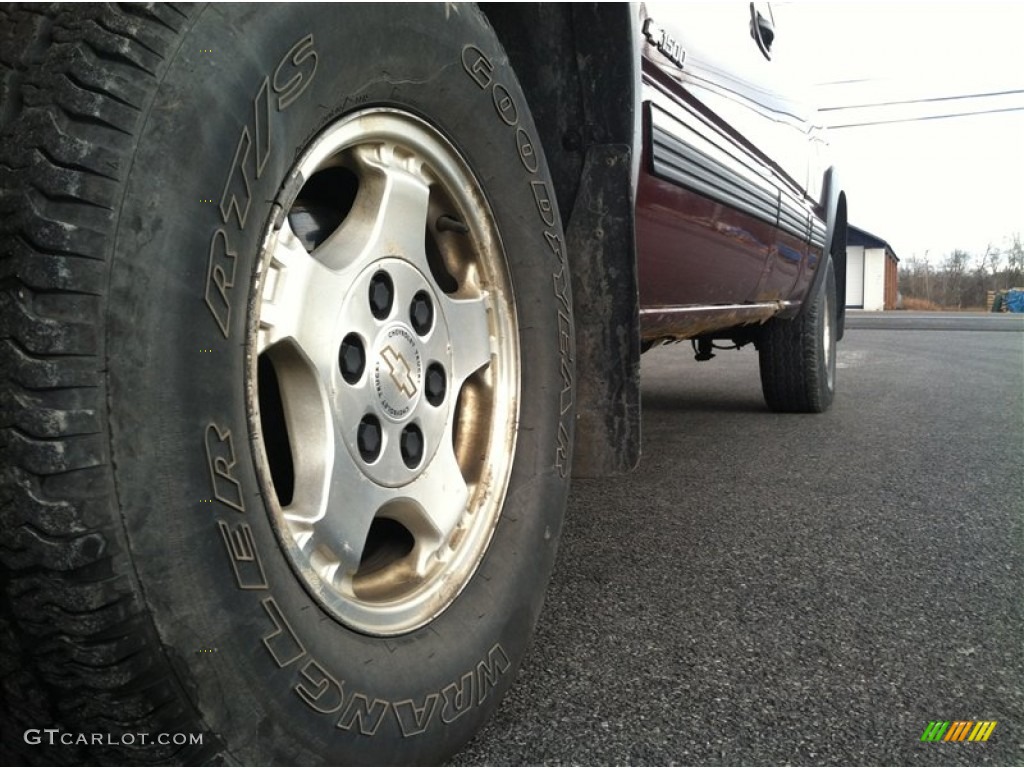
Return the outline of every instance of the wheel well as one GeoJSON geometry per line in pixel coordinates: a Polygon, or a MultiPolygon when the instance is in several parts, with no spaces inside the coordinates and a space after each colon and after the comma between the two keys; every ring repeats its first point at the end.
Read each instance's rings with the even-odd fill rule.
{"type": "Polygon", "coordinates": [[[836,221],[830,251],[833,261],[836,283],[837,319],[837,340],[842,339],[845,328],[846,305],[847,267],[847,204],[845,192],[841,192],[838,199],[836,213],[836,221]]]}
{"type": "Polygon", "coordinates": [[[556,195],[566,237],[566,252],[570,266],[576,346],[575,367],[576,432],[573,455],[574,476],[602,476],[634,468],[640,455],[639,312],[634,224],[634,199],[639,160],[639,38],[631,4],[540,4],[485,4],[481,6],[507,53],[529,103],[556,188],[556,195]]]}

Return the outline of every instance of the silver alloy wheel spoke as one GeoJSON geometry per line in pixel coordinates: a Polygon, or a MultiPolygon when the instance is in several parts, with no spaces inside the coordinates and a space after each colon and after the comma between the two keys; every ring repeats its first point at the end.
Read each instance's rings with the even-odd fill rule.
{"type": "Polygon", "coordinates": [[[462,300],[446,298],[444,311],[450,325],[459,330],[459,343],[452,348],[453,378],[458,386],[473,373],[490,362],[492,345],[487,319],[486,298],[462,300]]]}
{"type": "Polygon", "coordinates": [[[328,237],[315,251],[316,256],[331,268],[338,269],[354,264],[364,263],[387,256],[403,256],[429,275],[424,248],[424,238],[429,202],[429,179],[422,167],[422,162],[397,154],[393,143],[381,143],[357,148],[352,154],[358,167],[363,171],[365,180],[355,204],[358,214],[328,237]]]}
{"type": "Polygon", "coordinates": [[[296,308],[301,302],[309,282],[309,273],[315,266],[286,220],[281,229],[274,237],[270,262],[263,279],[263,291],[259,321],[257,351],[261,353],[278,341],[295,336],[300,318],[296,308]]]}
{"type": "Polygon", "coordinates": [[[322,374],[333,368],[334,352],[330,345],[332,338],[321,330],[322,319],[337,313],[337,297],[346,290],[349,280],[348,274],[330,269],[307,252],[285,219],[278,234],[266,280],[261,308],[259,336],[257,349],[261,353],[274,344],[286,339],[292,339],[304,352],[322,374]]]}
{"type": "Polygon", "coordinates": [[[465,511],[470,489],[463,479],[452,449],[441,449],[433,461],[412,483],[397,490],[387,489],[366,480],[344,451],[336,453],[328,497],[322,507],[327,514],[311,527],[312,540],[334,542],[332,549],[338,568],[320,575],[332,578],[354,574],[359,568],[368,534],[377,512],[390,505],[403,523],[417,534],[414,571],[421,576],[425,573],[427,561],[438,554],[453,532],[465,511]],[[359,505],[351,503],[353,498],[358,498],[359,505]]]}
{"type": "MultiPolygon", "coordinates": [[[[378,510],[393,497],[393,493],[368,480],[359,469],[350,453],[346,450],[340,436],[335,436],[335,443],[340,448],[334,452],[333,461],[328,472],[327,492],[321,502],[322,515],[314,526],[316,540],[322,540],[337,560],[339,575],[350,575],[358,570],[370,528],[378,510]]],[[[339,424],[338,429],[345,428],[339,424]]]]}
{"type": "Polygon", "coordinates": [[[437,554],[447,542],[465,513],[470,493],[469,488],[463,478],[449,440],[435,455],[430,465],[410,484],[401,490],[401,498],[413,502],[414,515],[418,514],[430,527],[431,531],[421,530],[414,520],[409,520],[410,525],[420,530],[419,550],[416,554],[416,573],[422,576],[425,572],[427,559],[437,554]]]}

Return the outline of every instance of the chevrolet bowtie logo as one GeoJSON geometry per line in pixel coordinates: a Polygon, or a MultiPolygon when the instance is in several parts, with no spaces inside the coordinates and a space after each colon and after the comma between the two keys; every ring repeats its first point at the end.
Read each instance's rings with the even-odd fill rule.
{"type": "Polygon", "coordinates": [[[403,356],[388,345],[381,351],[381,357],[388,366],[391,378],[400,392],[411,398],[416,394],[418,390],[412,375],[411,368],[403,356]]]}

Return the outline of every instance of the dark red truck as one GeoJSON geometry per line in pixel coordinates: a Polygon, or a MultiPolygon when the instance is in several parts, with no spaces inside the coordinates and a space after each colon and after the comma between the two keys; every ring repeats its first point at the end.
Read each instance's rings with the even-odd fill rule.
{"type": "Polygon", "coordinates": [[[497,706],[524,655],[554,559],[570,478],[630,470],[640,457],[639,355],[653,344],[692,339],[699,359],[709,359],[716,341],[757,347],[767,406],[780,411],[822,412],[834,398],[836,343],[843,329],[846,203],[816,118],[775,75],[775,21],[767,4],[278,5],[0,5],[0,487],[5,756],[12,761],[321,764],[438,762],[461,747],[497,706]]]}
{"type": "Polygon", "coordinates": [[[694,339],[699,359],[710,359],[713,339],[722,338],[758,346],[765,399],[774,410],[823,412],[830,405],[834,391],[834,343],[842,334],[844,302],[838,300],[836,279],[842,276],[825,243],[836,239],[835,227],[842,229],[846,207],[832,169],[822,166],[826,140],[812,110],[787,93],[772,75],[771,50],[776,32],[769,4],[753,3],[747,8],[722,4],[696,6],[685,4],[667,6],[665,19],[644,16],[641,99],[643,147],[636,202],[641,337],[645,346],[665,340],[694,339]],[[745,21],[749,26],[749,40],[736,39],[745,21]]]}

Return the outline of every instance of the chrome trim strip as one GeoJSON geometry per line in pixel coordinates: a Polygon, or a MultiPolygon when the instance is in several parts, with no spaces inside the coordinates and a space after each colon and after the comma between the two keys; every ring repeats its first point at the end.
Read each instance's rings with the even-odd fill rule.
{"type": "Polygon", "coordinates": [[[791,301],[773,301],[745,304],[715,305],[696,305],[640,308],[640,316],[671,315],[680,315],[705,313],[709,311],[749,313],[757,314],[767,309],[778,311],[799,307],[799,302],[791,301]]]}
{"type": "Polygon", "coordinates": [[[826,227],[824,222],[820,220],[817,216],[813,216],[811,222],[811,245],[819,249],[824,250],[826,237],[826,227]]]}
{"type": "Polygon", "coordinates": [[[707,306],[674,306],[645,308],[640,310],[641,340],[652,343],[669,340],[684,340],[719,333],[740,327],[766,322],[773,317],[795,311],[796,304],[788,301],[776,301],[752,304],[713,305],[707,306]]]}
{"type": "MultiPolygon", "coordinates": [[[[753,216],[805,242],[814,242],[813,237],[822,226],[811,210],[786,189],[780,191],[772,182],[757,176],[681,120],[652,102],[648,102],[651,130],[651,162],[654,175],[753,216]]],[[[820,238],[822,244],[825,235],[822,231],[820,238]]]]}
{"type": "Polygon", "coordinates": [[[720,201],[774,225],[777,219],[778,193],[768,181],[758,177],[726,154],[692,128],[654,104],[650,104],[651,128],[651,155],[654,174],[670,182],[692,189],[705,196],[720,201]]]}

